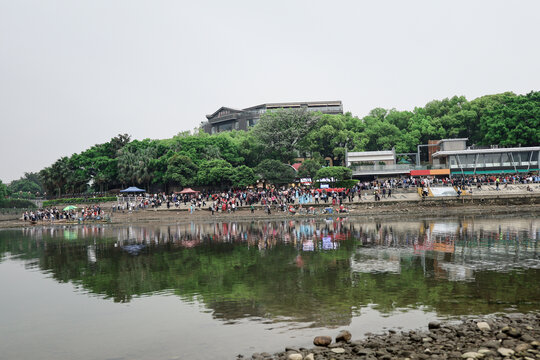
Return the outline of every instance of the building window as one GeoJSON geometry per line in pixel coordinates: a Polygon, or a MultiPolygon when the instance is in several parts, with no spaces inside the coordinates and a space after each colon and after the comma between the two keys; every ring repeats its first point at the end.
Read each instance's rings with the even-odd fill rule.
{"type": "Polygon", "coordinates": [[[450,156],[450,168],[456,168],[458,167],[457,163],[456,158],[455,156],[450,156]]]}
{"type": "Polygon", "coordinates": [[[509,153],[505,153],[503,154],[502,155],[502,166],[507,167],[513,166],[512,165],[512,161],[510,156],[509,153]]]}
{"type": "Polygon", "coordinates": [[[532,165],[538,165],[539,152],[535,151],[532,153],[531,164],[532,165]]]}
{"type": "Polygon", "coordinates": [[[229,131],[233,129],[233,124],[229,122],[229,123],[220,124],[218,130],[218,132],[227,131],[229,131]]]}

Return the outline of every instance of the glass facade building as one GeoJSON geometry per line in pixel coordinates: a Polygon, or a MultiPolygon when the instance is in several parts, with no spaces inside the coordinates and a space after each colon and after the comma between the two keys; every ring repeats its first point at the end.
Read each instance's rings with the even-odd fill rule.
{"type": "Polygon", "coordinates": [[[536,147],[482,149],[451,151],[439,151],[433,154],[433,159],[438,159],[439,164],[447,166],[450,170],[451,174],[461,174],[465,175],[478,174],[526,173],[539,171],[540,146],[536,147]]]}

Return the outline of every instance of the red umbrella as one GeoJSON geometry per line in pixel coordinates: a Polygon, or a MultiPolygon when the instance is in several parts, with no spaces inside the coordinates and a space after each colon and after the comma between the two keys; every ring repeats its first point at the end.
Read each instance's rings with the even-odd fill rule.
{"type": "Polygon", "coordinates": [[[199,193],[199,191],[194,190],[190,188],[187,188],[183,189],[183,190],[178,193],[180,194],[195,194],[199,193]]]}

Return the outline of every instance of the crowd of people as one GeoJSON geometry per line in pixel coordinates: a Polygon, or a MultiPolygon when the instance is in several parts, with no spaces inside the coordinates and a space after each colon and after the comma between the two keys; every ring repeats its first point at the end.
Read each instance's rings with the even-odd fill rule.
{"type": "MultiPolygon", "coordinates": [[[[527,191],[534,191],[531,185],[540,183],[540,175],[510,175],[504,176],[473,175],[460,177],[427,177],[423,178],[415,177],[389,178],[370,181],[360,181],[351,188],[338,188],[316,189],[296,187],[277,189],[263,189],[259,188],[243,190],[213,191],[205,190],[188,194],[173,193],[169,194],[160,193],[142,196],[126,197],[113,206],[113,211],[131,211],[143,209],[172,208],[188,207],[190,213],[203,209],[214,213],[235,213],[239,207],[249,207],[252,213],[257,209],[261,209],[270,215],[274,211],[294,214],[298,213],[313,214],[318,212],[347,212],[346,203],[369,200],[380,201],[386,198],[391,198],[397,189],[419,188],[423,197],[427,196],[429,188],[433,186],[451,186],[457,188],[458,196],[465,191],[472,193],[473,189],[480,191],[483,185],[491,185],[498,191],[507,188],[509,184],[527,184],[527,191]],[[316,209],[315,204],[321,204],[325,205],[316,209]]],[[[54,207],[25,212],[22,216],[23,220],[35,222],[41,220],[59,220],[63,219],[81,221],[104,219],[104,213],[99,205],[92,205],[81,209],[63,210],[54,207]]]]}
{"type": "Polygon", "coordinates": [[[25,211],[22,215],[22,219],[25,221],[35,222],[40,221],[57,221],[62,220],[77,221],[100,220],[104,218],[104,212],[99,205],[94,205],[80,208],[66,209],[62,210],[55,207],[39,209],[34,211],[25,211]]]}
{"type": "MultiPolygon", "coordinates": [[[[207,209],[213,213],[220,212],[234,212],[240,207],[249,206],[253,213],[255,206],[262,206],[267,213],[271,214],[272,210],[285,212],[292,211],[291,205],[326,204],[339,207],[346,201],[352,202],[356,196],[361,196],[358,186],[351,189],[340,188],[324,189],[304,189],[300,188],[278,189],[256,189],[215,192],[205,191],[194,194],[155,194],[149,197],[136,197],[127,201],[127,205],[118,205],[116,209],[126,209],[131,210],[147,208],[158,208],[162,206],[179,208],[182,204],[189,207],[189,211],[193,213],[196,209],[207,209]]],[[[309,211],[309,207],[298,207],[298,211],[309,211]]]]}
{"type": "Polygon", "coordinates": [[[495,185],[498,190],[500,184],[522,184],[540,182],[540,177],[531,175],[526,176],[510,175],[505,177],[489,176],[472,176],[457,178],[427,178],[410,177],[382,179],[371,181],[360,181],[351,188],[339,188],[315,189],[295,187],[279,189],[254,189],[213,192],[207,190],[191,194],[165,193],[151,195],[147,197],[139,197],[134,201],[128,203],[128,209],[157,208],[162,206],[179,208],[183,204],[192,213],[198,209],[207,209],[214,214],[218,212],[235,213],[239,207],[248,206],[253,213],[256,205],[270,215],[273,211],[295,213],[309,213],[315,211],[312,207],[305,205],[316,204],[324,204],[338,212],[346,211],[344,204],[356,201],[369,200],[380,201],[386,198],[391,198],[396,189],[403,189],[418,188],[422,190],[422,194],[427,196],[429,187],[436,186],[455,186],[460,194],[466,189],[472,192],[473,185],[480,189],[484,185],[495,185]]]}

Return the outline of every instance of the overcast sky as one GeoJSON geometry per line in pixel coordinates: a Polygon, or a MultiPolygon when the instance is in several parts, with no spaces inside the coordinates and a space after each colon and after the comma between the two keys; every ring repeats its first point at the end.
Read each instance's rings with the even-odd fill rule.
{"type": "Polygon", "coordinates": [[[362,118],[375,107],[409,110],[435,99],[463,95],[471,100],[479,96],[507,91],[523,94],[540,88],[540,1],[359,1],[280,1],[188,1],[0,0],[0,179],[5,183],[50,165],[62,156],[68,156],[109,140],[120,133],[128,133],[135,139],[163,139],[197,127],[206,116],[222,106],[241,108],[269,102],[343,100],[344,110],[362,118]]]}

